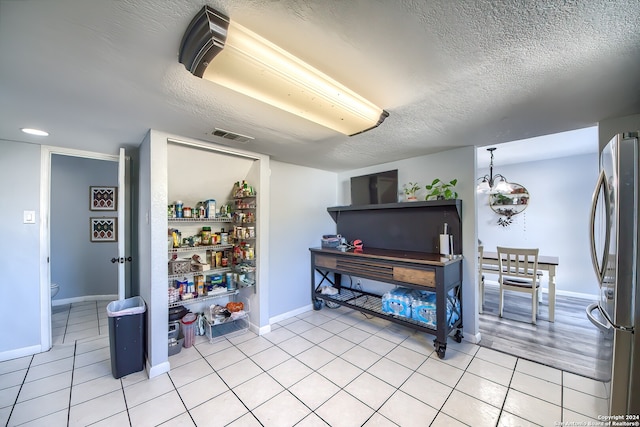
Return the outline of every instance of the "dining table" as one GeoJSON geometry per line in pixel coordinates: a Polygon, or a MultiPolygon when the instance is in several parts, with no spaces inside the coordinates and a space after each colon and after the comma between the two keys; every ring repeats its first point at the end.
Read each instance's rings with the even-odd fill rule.
{"type": "MultiPolygon", "coordinates": [[[[556,280],[557,268],[559,264],[559,259],[557,256],[539,255],[538,258],[538,270],[547,271],[548,275],[548,294],[549,316],[549,322],[555,322],[555,306],[556,280]]],[[[497,252],[483,252],[482,271],[483,273],[498,274],[499,261],[497,252]]]]}

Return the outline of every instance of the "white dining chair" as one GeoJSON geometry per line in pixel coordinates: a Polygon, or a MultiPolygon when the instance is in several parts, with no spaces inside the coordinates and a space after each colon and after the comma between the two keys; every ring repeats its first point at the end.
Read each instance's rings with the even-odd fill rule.
{"type": "Polygon", "coordinates": [[[510,291],[523,292],[531,295],[532,299],[532,323],[536,324],[538,308],[538,300],[540,289],[540,282],[538,272],[538,259],[539,249],[511,248],[497,246],[499,266],[499,283],[500,287],[499,306],[499,316],[503,317],[504,297],[504,291],[510,291]]]}

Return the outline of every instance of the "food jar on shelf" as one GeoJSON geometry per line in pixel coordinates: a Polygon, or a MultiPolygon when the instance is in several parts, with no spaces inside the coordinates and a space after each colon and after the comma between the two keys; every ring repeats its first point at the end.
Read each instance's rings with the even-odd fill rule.
{"type": "Polygon", "coordinates": [[[205,226],[203,226],[201,232],[201,241],[202,245],[210,245],[211,243],[211,227],[205,226]]]}
{"type": "Polygon", "coordinates": [[[216,200],[214,199],[209,199],[204,202],[205,203],[206,213],[207,218],[215,218],[216,216],[216,200]]]}

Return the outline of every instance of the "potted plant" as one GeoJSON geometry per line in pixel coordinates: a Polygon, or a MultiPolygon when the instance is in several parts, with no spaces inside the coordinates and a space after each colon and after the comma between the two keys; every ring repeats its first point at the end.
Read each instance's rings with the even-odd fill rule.
{"type": "Polygon", "coordinates": [[[421,187],[417,183],[409,182],[408,184],[404,184],[403,186],[403,190],[406,196],[407,200],[408,201],[415,201],[417,200],[416,193],[421,187]]]}
{"type": "Polygon", "coordinates": [[[454,179],[448,182],[445,182],[437,178],[432,181],[431,185],[426,185],[425,189],[430,192],[426,195],[425,200],[443,200],[453,199],[457,198],[458,194],[455,190],[455,186],[457,183],[457,179],[454,179]]]}

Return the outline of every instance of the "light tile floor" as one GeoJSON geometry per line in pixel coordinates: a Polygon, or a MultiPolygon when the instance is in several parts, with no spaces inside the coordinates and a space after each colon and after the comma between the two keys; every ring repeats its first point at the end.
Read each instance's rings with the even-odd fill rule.
{"type": "Polygon", "coordinates": [[[0,363],[0,423],[9,425],[48,426],[276,426],[489,426],[553,426],[562,421],[597,421],[597,416],[607,413],[604,384],[595,381],[468,343],[449,340],[445,360],[440,360],[433,350],[432,336],[417,332],[343,308],[307,312],[274,325],[271,333],[259,337],[250,332],[211,344],[205,337],[197,337],[195,345],[170,358],[171,372],[149,380],[143,371],[116,380],[111,374],[106,303],[93,302],[55,308],[53,318],[55,346],[48,352],[0,363]]]}

